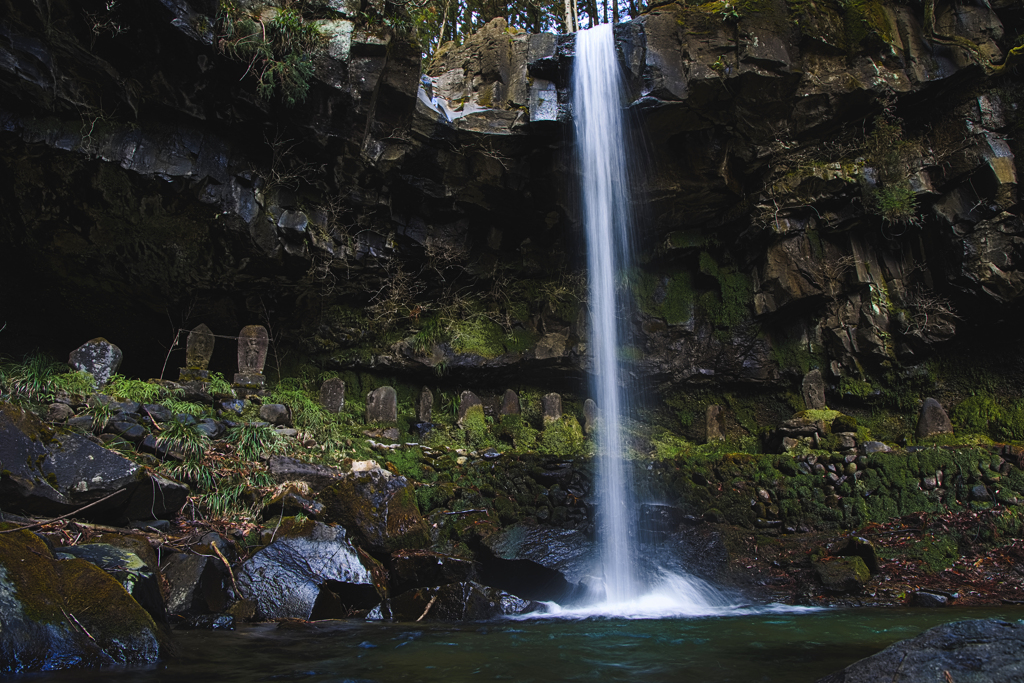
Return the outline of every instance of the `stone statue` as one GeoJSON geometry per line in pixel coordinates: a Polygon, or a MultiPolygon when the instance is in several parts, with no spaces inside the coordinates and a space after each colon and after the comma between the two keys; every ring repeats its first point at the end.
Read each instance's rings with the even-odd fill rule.
{"type": "Polygon", "coordinates": [[[339,378],[333,378],[327,380],[322,384],[319,395],[321,404],[327,412],[334,414],[340,413],[345,404],[345,382],[339,378]]]}
{"type": "Polygon", "coordinates": [[[265,387],[266,380],[262,373],[265,364],[269,342],[269,337],[266,329],[260,325],[248,325],[241,330],[238,337],[238,371],[234,378],[234,384],[238,386],[256,389],[261,389],[265,387]]]}
{"type": "Polygon", "coordinates": [[[201,323],[189,333],[186,343],[186,358],[185,367],[179,369],[179,381],[185,382],[194,381],[206,382],[209,378],[208,366],[213,352],[215,340],[213,333],[207,325],[201,323]]]}
{"type": "Polygon", "coordinates": [[[186,344],[186,367],[191,369],[204,370],[208,369],[209,363],[212,356],[215,340],[212,332],[206,324],[200,324],[189,333],[186,344]]]}
{"type": "Polygon", "coordinates": [[[238,372],[245,374],[262,374],[265,363],[269,341],[268,333],[262,325],[250,325],[245,327],[240,331],[238,339],[238,372]]]}

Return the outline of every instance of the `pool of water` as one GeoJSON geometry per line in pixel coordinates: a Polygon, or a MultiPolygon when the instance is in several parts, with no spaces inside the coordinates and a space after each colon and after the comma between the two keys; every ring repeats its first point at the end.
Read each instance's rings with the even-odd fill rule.
{"type": "Polygon", "coordinates": [[[999,609],[882,609],[795,611],[791,608],[713,617],[638,619],[563,616],[454,625],[368,623],[357,621],[337,621],[297,624],[244,626],[233,632],[175,632],[180,656],[151,667],[56,672],[12,677],[13,681],[122,682],[216,682],[296,681],[317,683],[414,681],[456,683],[467,681],[592,681],[738,683],[809,683],[902,639],[912,637],[939,623],[974,618],[1024,619],[1024,607],[999,609]]]}

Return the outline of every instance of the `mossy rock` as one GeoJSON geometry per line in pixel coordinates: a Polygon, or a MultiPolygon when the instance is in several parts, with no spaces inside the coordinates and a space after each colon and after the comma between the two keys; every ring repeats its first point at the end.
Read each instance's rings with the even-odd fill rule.
{"type": "Polygon", "coordinates": [[[583,454],[585,439],[581,426],[576,418],[571,415],[563,415],[561,419],[549,422],[544,429],[539,450],[543,454],[564,457],[583,454]]]}
{"type": "Polygon", "coordinates": [[[115,664],[139,665],[152,663],[171,653],[171,643],[152,618],[125,590],[118,581],[94,565],[82,559],[54,560],[44,542],[27,530],[0,535],[0,633],[0,674],[115,664]]]}
{"type": "Polygon", "coordinates": [[[847,415],[840,415],[831,422],[831,432],[835,434],[844,433],[855,433],[858,429],[858,424],[856,419],[847,415]]]}
{"type": "Polygon", "coordinates": [[[158,624],[166,624],[167,618],[158,575],[153,568],[157,564],[149,565],[136,554],[110,544],[102,543],[90,543],[77,546],[61,548],[56,553],[59,559],[79,558],[89,562],[103,570],[117,580],[125,589],[153,618],[158,624]]]}
{"type": "Polygon", "coordinates": [[[870,579],[870,571],[862,558],[858,556],[845,556],[824,558],[813,563],[815,569],[824,588],[829,592],[842,594],[859,592],[870,579]]]}
{"type": "Polygon", "coordinates": [[[952,534],[938,534],[929,532],[921,535],[917,542],[899,550],[884,550],[879,553],[884,559],[895,559],[916,561],[920,563],[921,569],[928,573],[937,573],[952,567],[960,557],[959,545],[957,540],[952,534]]]}
{"type": "Polygon", "coordinates": [[[463,428],[466,434],[466,440],[469,447],[474,448],[482,448],[486,446],[488,442],[489,431],[487,422],[482,405],[472,405],[467,410],[461,422],[463,428]]]}
{"type": "Polygon", "coordinates": [[[372,552],[390,553],[402,549],[426,548],[430,542],[427,526],[418,508],[416,491],[412,482],[401,476],[393,476],[379,468],[363,472],[354,472],[323,490],[317,497],[325,506],[324,520],[340,523],[352,534],[357,544],[372,552]]]}

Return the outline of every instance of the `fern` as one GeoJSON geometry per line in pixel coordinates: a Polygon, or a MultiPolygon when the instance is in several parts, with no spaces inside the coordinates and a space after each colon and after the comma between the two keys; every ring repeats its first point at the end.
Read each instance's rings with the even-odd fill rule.
{"type": "Polygon", "coordinates": [[[113,397],[121,401],[129,401],[141,403],[155,403],[167,393],[166,389],[157,384],[135,379],[129,379],[119,374],[115,374],[110,379],[104,390],[113,397]]]}
{"type": "Polygon", "coordinates": [[[240,12],[236,8],[228,7],[221,18],[221,49],[232,58],[248,63],[247,73],[255,73],[257,80],[257,92],[260,98],[268,100],[278,92],[286,105],[292,106],[305,100],[315,70],[311,59],[327,41],[318,24],[305,20],[299,11],[287,8],[279,10],[269,22],[240,12]]]}

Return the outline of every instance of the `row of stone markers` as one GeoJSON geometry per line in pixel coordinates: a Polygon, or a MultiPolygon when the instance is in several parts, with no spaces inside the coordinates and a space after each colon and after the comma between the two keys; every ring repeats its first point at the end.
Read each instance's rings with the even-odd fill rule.
{"type": "MultiPolygon", "coordinates": [[[[269,336],[266,328],[260,325],[250,325],[242,328],[237,338],[237,356],[238,370],[235,374],[233,384],[238,387],[254,390],[263,390],[266,385],[266,379],[263,373],[269,346],[269,336]]],[[[186,360],[185,367],[179,369],[179,382],[209,382],[209,363],[212,357],[215,341],[215,336],[207,325],[201,323],[189,333],[186,343],[186,360]]]]}
{"type": "MultiPolygon", "coordinates": [[[[238,337],[238,372],[234,377],[234,386],[258,391],[265,389],[266,379],[262,373],[269,345],[269,337],[264,326],[251,325],[242,329],[238,337]]],[[[88,372],[95,378],[97,388],[104,385],[119,368],[123,355],[118,347],[104,339],[98,338],[89,341],[71,353],[69,363],[74,369],[88,372]]],[[[215,343],[215,336],[207,325],[201,323],[188,334],[186,345],[186,363],[179,371],[179,381],[187,383],[207,383],[210,377],[209,366],[215,343]]],[[[399,440],[397,394],[393,387],[383,386],[368,393],[366,399],[366,423],[373,425],[382,425],[379,435],[395,441],[399,440]]],[[[340,377],[324,381],[319,396],[321,405],[330,413],[341,413],[345,404],[345,383],[340,377]]],[[[433,393],[424,385],[417,406],[415,429],[422,436],[433,427],[433,393]]],[[[559,393],[548,393],[541,398],[543,426],[562,419],[562,401],[559,393]]],[[[483,407],[483,402],[473,391],[464,391],[460,394],[457,422],[462,427],[468,412],[475,406],[483,407]]],[[[497,416],[520,415],[522,411],[518,394],[510,389],[503,394],[497,416]]],[[[584,432],[590,434],[597,418],[597,406],[590,398],[584,404],[584,432]]]]}
{"type": "MultiPolygon", "coordinates": [[[[383,386],[368,393],[366,403],[366,422],[370,424],[393,425],[398,421],[397,393],[393,387],[383,386]]],[[[432,410],[435,396],[426,385],[421,391],[417,405],[415,429],[422,435],[433,427],[432,410]]],[[[338,412],[344,404],[344,384],[339,378],[325,382],[321,389],[320,400],[326,409],[338,412]]],[[[543,426],[562,419],[562,397],[557,393],[550,393],[541,397],[543,426]]],[[[483,402],[474,392],[466,390],[460,394],[456,424],[461,427],[464,423],[468,412],[475,406],[483,407],[483,402]]],[[[522,411],[519,396],[515,391],[509,389],[504,393],[498,412],[498,416],[520,415],[522,411]]],[[[584,405],[584,433],[589,434],[594,427],[598,416],[596,403],[588,398],[584,405]]],[[[398,427],[389,427],[380,434],[395,441],[399,438],[398,427]]]]}

